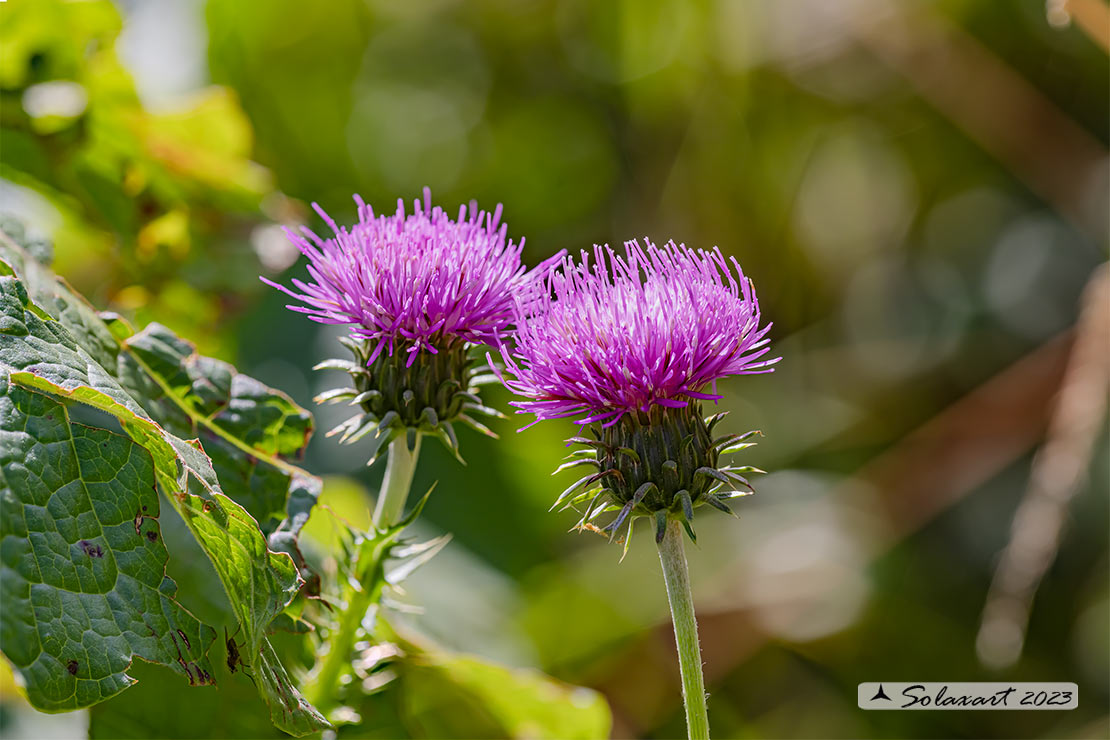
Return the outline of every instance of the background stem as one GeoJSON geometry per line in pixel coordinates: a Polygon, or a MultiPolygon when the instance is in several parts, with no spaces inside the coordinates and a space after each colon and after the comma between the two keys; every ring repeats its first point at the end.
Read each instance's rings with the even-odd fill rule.
{"type": "Polygon", "coordinates": [[[678,652],[689,740],[709,740],[709,730],[701,655],[686,558],[684,554],[681,525],[673,520],[668,522],[663,539],[659,544],[659,551],[672,617],[678,652]]]}

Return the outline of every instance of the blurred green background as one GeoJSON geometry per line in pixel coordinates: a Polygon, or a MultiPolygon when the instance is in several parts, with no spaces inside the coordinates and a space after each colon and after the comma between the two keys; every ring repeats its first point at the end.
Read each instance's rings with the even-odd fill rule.
{"type": "MultiPolygon", "coordinates": [[[[730,431],[762,430],[766,436],[745,460],[771,472],[736,507],[740,520],[705,513],[690,560],[702,635],[714,735],[723,738],[1107,737],[1110,732],[1109,456],[1104,364],[1076,362],[1076,345],[1104,358],[1108,293],[1092,294],[1082,323],[1083,289],[1107,258],[1110,16],[1103,1],[659,0],[316,0],[130,0],[113,3],[10,0],[0,10],[0,207],[55,241],[57,270],[100,307],[163,323],[311,408],[311,397],[338,379],[309,370],[317,361],[340,353],[335,332],[284,310],[284,299],[256,278],[304,275],[278,224],[320,224],[305,204],[316,200],[341,222],[354,219],[353,192],[382,211],[428,187],[448,210],[474,197],[487,209],[502,202],[512,238],[527,238],[526,259],[642,236],[725,250],[753,277],[782,362],[777,373],[722,382],[730,431]],[[855,707],[856,683],[879,680],[1075,681],[1081,688],[1077,711],[864,713],[855,707]],[[1020,656],[1014,649],[1022,608],[980,630],[993,577],[1013,536],[1015,562],[1045,562],[1020,656]],[[1058,544],[1012,524],[1021,501],[1053,499],[1066,520],[1058,544]],[[1086,368],[1071,414],[1049,428],[1061,389],[1086,368]],[[1081,473],[1075,482],[1050,465],[1054,448],[1081,473]]],[[[407,617],[444,644],[600,689],[612,704],[615,737],[674,738],[684,733],[677,674],[658,560],[645,529],[625,560],[599,537],[567,533],[576,516],[546,511],[572,474],[551,479],[573,425],[547,422],[518,435],[518,418],[497,424],[500,442],[463,432],[464,468],[436,445],[426,445],[414,488],[440,483],[420,526],[456,537],[409,585],[426,614],[407,617]]],[[[319,434],[304,466],[328,478],[324,500],[357,521],[383,472],[319,434]]],[[[1,685],[5,735],[42,738],[83,732],[84,714],[49,717],[20,709],[9,675],[1,685]]],[[[315,408],[321,431],[344,419],[343,408],[315,408]]]]}

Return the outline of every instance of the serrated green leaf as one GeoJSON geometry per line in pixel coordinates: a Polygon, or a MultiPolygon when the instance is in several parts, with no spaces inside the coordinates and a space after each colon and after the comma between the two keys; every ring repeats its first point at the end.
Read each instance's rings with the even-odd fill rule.
{"type": "MultiPolygon", "coordinates": [[[[198,444],[180,439],[153,422],[131,396],[75,343],[67,330],[55,321],[45,322],[26,310],[21,320],[28,331],[24,337],[0,332],[0,365],[10,371],[10,383],[87,404],[116,417],[130,437],[151,452],[158,481],[216,566],[252,648],[260,642],[265,626],[291,599],[299,582],[295,568],[288,556],[270,554],[256,522],[243,508],[222,493],[210,461],[198,444]]],[[[12,277],[0,278],[0,297],[19,296],[18,284],[12,277]]],[[[12,300],[1,300],[0,307],[5,318],[16,319],[12,300]]]]}
{"type": "MultiPolygon", "coordinates": [[[[213,564],[244,633],[244,654],[257,656],[270,648],[265,636],[266,627],[295,596],[301,582],[296,566],[287,554],[270,552],[256,521],[237,503],[221,493],[211,463],[200,448],[168,434],[142,416],[132,415],[109,395],[87,386],[78,386],[71,390],[32,373],[22,372],[10,375],[13,383],[49,392],[57,396],[78,400],[117,416],[125,431],[152,453],[158,481],[213,564]]],[[[308,705],[273,665],[269,665],[260,688],[261,695],[271,706],[271,715],[280,728],[292,734],[306,734],[305,723],[317,729],[329,726],[316,712],[301,709],[301,704],[308,705]]],[[[0,334],[0,350],[5,336],[0,334]]]]}
{"type": "Polygon", "coordinates": [[[236,370],[232,365],[197,354],[193,345],[155,323],[136,333],[120,318],[110,314],[102,317],[64,282],[28,256],[6,233],[0,231],[0,262],[6,262],[30,295],[29,307],[40,306],[70,332],[74,341],[138,403],[150,418],[176,437],[200,440],[220,480],[222,492],[241,503],[260,522],[280,517],[295,480],[309,475],[288,460],[301,457],[313,430],[312,415],[285,395],[236,370]]]}
{"type": "Polygon", "coordinates": [[[314,429],[311,415],[285,395],[219,361],[197,354],[193,345],[181,339],[161,325],[152,324],[122,341],[114,374],[134,397],[143,399],[143,406],[157,422],[180,437],[200,439],[210,456],[225,493],[243,504],[260,522],[280,514],[295,479],[308,475],[287,461],[301,455],[314,429]]]}
{"type": "Polygon", "coordinates": [[[103,701],[134,683],[126,672],[135,656],[173,668],[195,686],[214,683],[207,653],[217,634],[174,601],[176,586],[165,574],[167,553],[158,528],[159,502],[154,485],[154,466],[150,453],[127,436],[71,422],[65,405],[44,395],[9,384],[5,371],[0,376],[0,530],[0,581],[4,607],[0,612],[0,647],[24,680],[30,704],[43,711],[66,711],[103,701]]]}
{"type": "Polygon", "coordinates": [[[236,370],[229,364],[197,354],[193,345],[181,339],[160,324],[151,324],[123,342],[126,357],[134,358],[151,375],[158,379],[175,404],[188,411],[196,424],[212,430],[223,439],[240,448],[247,446],[251,453],[269,456],[292,456],[300,454],[313,430],[312,416],[285,395],[236,370]]]}
{"type": "MultiPolygon", "coordinates": [[[[169,358],[188,360],[183,343],[174,343],[141,357],[128,343],[136,337],[119,327],[114,332],[101,322],[99,332],[116,343],[116,368],[130,368],[127,389],[77,341],[68,327],[31,301],[22,282],[11,275],[0,278],[0,364],[14,386],[40,391],[56,398],[82,402],[114,416],[126,434],[151,454],[155,479],[212,562],[245,635],[243,652],[250,657],[268,649],[264,630],[295,596],[302,581],[290,556],[271,552],[256,520],[222,490],[216,468],[198,439],[188,441],[172,433],[174,428],[198,429],[211,447],[226,479],[234,484],[282,486],[275,499],[284,504],[291,483],[301,471],[278,456],[295,448],[290,436],[282,431],[286,414],[248,441],[236,436],[237,424],[250,425],[244,419],[230,418],[225,425],[214,420],[239,397],[235,413],[246,416],[267,413],[257,407],[261,398],[275,398],[254,381],[243,384],[244,393],[235,394],[235,371],[198,357],[195,376],[186,390],[181,377],[190,378],[187,361],[181,375],[163,377],[160,373],[173,366],[169,358]],[[161,418],[155,421],[136,398],[156,408],[161,418]],[[278,471],[255,476],[260,460],[278,471]],[[163,394],[145,398],[140,389],[160,389],[163,394]],[[239,477],[227,473],[229,469],[246,473],[239,477]],[[150,366],[152,356],[164,362],[150,366]],[[221,405],[224,389],[229,400],[221,405]]],[[[298,734],[328,726],[281,677],[280,667],[271,667],[260,689],[281,729],[298,734]]],[[[77,332],[98,331],[94,319],[59,281],[50,295],[41,276],[34,279],[37,294],[67,304],[82,320],[73,324],[77,332]]],[[[5,238],[0,239],[0,253],[15,276],[40,269],[5,238]]],[[[156,331],[151,335],[170,343],[164,333],[156,331]]]]}

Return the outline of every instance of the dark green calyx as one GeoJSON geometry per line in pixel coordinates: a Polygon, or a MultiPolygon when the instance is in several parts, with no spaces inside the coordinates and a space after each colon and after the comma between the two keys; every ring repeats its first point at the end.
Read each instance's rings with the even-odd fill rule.
{"type": "Polygon", "coordinates": [[[493,380],[487,367],[478,365],[478,357],[472,356],[469,344],[457,339],[446,339],[434,354],[425,350],[419,351],[411,365],[406,365],[410,357],[406,347],[399,343],[391,355],[384,351],[368,364],[373,349],[370,343],[347,337],[340,340],[354,355],[354,360],[332,359],[318,364],[315,369],[341,369],[349,374],[353,385],[324,392],[316,397],[316,403],[333,403],[346,400],[361,411],[329,432],[327,436],[340,435],[340,443],[354,443],[373,433],[370,464],[389,441],[405,434],[411,450],[419,433],[437,436],[462,462],[453,423],[461,422],[488,436],[497,436],[472,416],[476,414],[505,418],[499,412],[483,405],[478,395],[478,387],[493,380]]]}
{"type": "Polygon", "coordinates": [[[625,414],[619,422],[608,428],[595,424],[591,428],[593,438],[578,437],[570,440],[585,445],[586,449],[576,451],[560,470],[579,465],[589,465],[597,469],[563,492],[556,503],[571,507],[585,506],[579,529],[596,529],[592,521],[604,512],[616,512],[616,516],[601,530],[613,537],[627,524],[629,531],[636,517],[649,517],[655,522],[657,539],[661,537],[669,518],[681,521],[691,539],[695,539],[692,523],[695,508],[709,505],[731,514],[727,500],[753,491],[743,474],[762,471],[749,466],[720,465],[722,456],[752,446],[748,439],[759,432],[713,437],[713,428],[725,414],[702,419],[700,404],[692,403],[684,408],[652,407],[650,411],[625,414]]]}

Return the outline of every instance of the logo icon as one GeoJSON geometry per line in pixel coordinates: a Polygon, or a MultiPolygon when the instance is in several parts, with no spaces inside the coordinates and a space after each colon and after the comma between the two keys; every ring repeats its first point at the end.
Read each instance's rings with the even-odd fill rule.
{"type": "Polygon", "coordinates": [[[886,695],[883,688],[883,686],[880,682],[877,693],[870,699],[873,701],[880,699],[888,701],[892,701],[889,696],[886,695]]]}

